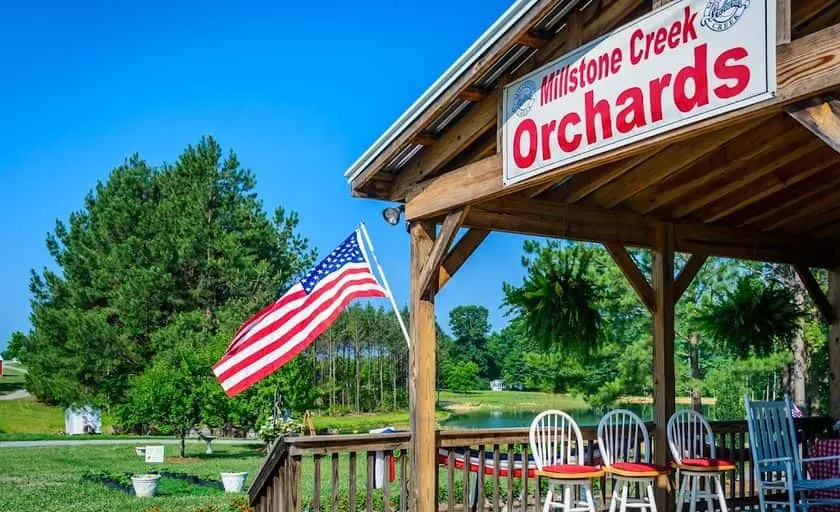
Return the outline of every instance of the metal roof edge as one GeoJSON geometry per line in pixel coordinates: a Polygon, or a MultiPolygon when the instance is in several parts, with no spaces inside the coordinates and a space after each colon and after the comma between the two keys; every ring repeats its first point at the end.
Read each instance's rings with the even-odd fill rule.
{"type": "Polygon", "coordinates": [[[344,173],[349,183],[353,180],[382,153],[386,146],[392,143],[423,112],[429,107],[431,103],[437,100],[446,89],[464,73],[513,25],[518,22],[531,7],[540,0],[517,0],[436,80],[344,173]]]}

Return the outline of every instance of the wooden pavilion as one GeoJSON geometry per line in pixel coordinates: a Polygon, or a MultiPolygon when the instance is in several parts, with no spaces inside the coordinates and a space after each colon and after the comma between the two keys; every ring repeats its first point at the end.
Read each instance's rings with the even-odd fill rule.
{"type": "MultiPolygon", "coordinates": [[[[504,184],[503,173],[505,156],[502,116],[506,85],[584,45],[667,4],[656,0],[519,0],[346,172],[354,196],[403,203],[411,241],[411,432],[366,441],[360,451],[407,447],[410,459],[399,459],[411,482],[400,501],[400,510],[431,512],[438,509],[438,447],[453,443],[451,434],[437,431],[435,419],[435,297],[492,230],[603,243],[654,318],[654,457],[659,464],[668,461],[664,424],[675,409],[674,342],[674,305],[708,257],[717,256],[792,264],[830,327],[831,415],[840,418],[840,210],[840,104],[831,97],[840,90],[840,0],[771,0],[775,15],[775,93],[766,99],[633,141],[562,165],[545,168],[530,178],[504,184]],[[625,247],[649,248],[654,254],[652,284],[638,269],[625,247]],[[808,268],[828,268],[830,287],[826,297],[808,268]],[[684,268],[674,269],[674,252],[690,254],[684,268]]],[[[331,453],[323,443],[362,443],[321,438],[321,443],[305,439],[274,449],[250,491],[258,510],[293,510],[301,507],[288,483],[300,478],[300,467],[278,461],[313,453],[317,469],[322,455],[331,453]]],[[[490,432],[460,436],[461,445],[488,447],[513,442],[507,433],[490,432]]],[[[732,496],[746,496],[749,479],[732,479],[732,496]]]]}

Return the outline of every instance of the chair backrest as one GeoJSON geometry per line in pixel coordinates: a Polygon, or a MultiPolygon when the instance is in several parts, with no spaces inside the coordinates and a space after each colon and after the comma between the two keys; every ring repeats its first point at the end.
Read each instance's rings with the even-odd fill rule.
{"type": "MultiPolygon", "coordinates": [[[[783,401],[750,401],[747,394],[744,398],[749,434],[749,443],[754,461],[758,463],[767,459],[792,458],[797,478],[802,479],[801,466],[801,461],[789,399],[786,395],[783,401]]],[[[765,464],[761,466],[762,471],[784,471],[786,466],[783,462],[765,464]]]]}
{"type": "Polygon", "coordinates": [[[598,426],[597,434],[601,457],[605,466],[609,466],[617,462],[650,462],[650,440],[647,429],[640,417],[631,411],[623,409],[609,411],[601,420],[598,426]]]}
{"type": "Polygon", "coordinates": [[[547,466],[562,464],[584,464],[583,451],[584,447],[580,430],[573,418],[565,412],[557,410],[547,410],[536,416],[532,422],[529,434],[530,445],[537,468],[541,470],[547,466]]]}
{"type": "Polygon", "coordinates": [[[691,409],[684,409],[673,414],[668,421],[666,430],[668,443],[672,456],[677,464],[682,463],[683,459],[694,459],[708,457],[715,458],[716,452],[712,430],[710,425],[703,415],[691,409]]]}

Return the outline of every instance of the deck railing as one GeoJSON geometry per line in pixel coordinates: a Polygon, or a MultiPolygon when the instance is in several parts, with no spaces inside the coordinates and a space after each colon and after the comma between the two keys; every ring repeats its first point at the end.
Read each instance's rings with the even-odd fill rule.
{"type": "MultiPolygon", "coordinates": [[[[257,512],[398,512],[409,510],[408,498],[412,480],[409,473],[409,452],[410,432],[381,434],[305,436],[281,439],[273,447],[250,488],[249,497],[257,512]]],[[[438,492],[439,511],[458,511],[529,512],[540,511],[545,484],[526,471],[491,471],[491,467],[500,467],[501,461],[526,460],[530,450],[527,429],[442,430],[438,432],[437,447],[439,451],[438,492]],[[472,456],[475,464],[466,464],[461,461],[472,456]]],[[[712,422],[718,457],[733,460],[738,470],[725,475],[723,484],[731,510],[753,507],[758,503],[752,475],[746,422],[742,421],[712,422]]],[[[806,456],[813,440],[829,431],[832,423],[828,418],[796,419],[801,446],[806,456]]],[[[586,447],[585,460],[590,464],[596,452],[596,433],[594,427],[581,428],[586,447]]],[[[606,507],[611,490],[609,478],[604,478],[597,487],[601,505],[606,507]]]]}

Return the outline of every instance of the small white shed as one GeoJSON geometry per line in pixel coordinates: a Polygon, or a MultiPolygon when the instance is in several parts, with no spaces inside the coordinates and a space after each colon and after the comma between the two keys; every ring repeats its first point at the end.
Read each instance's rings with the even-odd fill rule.
{"type": "Polygon", "coordinates": [[[67,435],[88,434],[101,434],[102,423],[100,410],[88,405],[79,407],[70,407],[65,410],[65,431],[67,435]]]}
{"type": "Polygon", "coordinates": [[[500,379],[490,380],[490,386],[492,391],[504,391],[505,389],[504,380],[500,379]]]}

